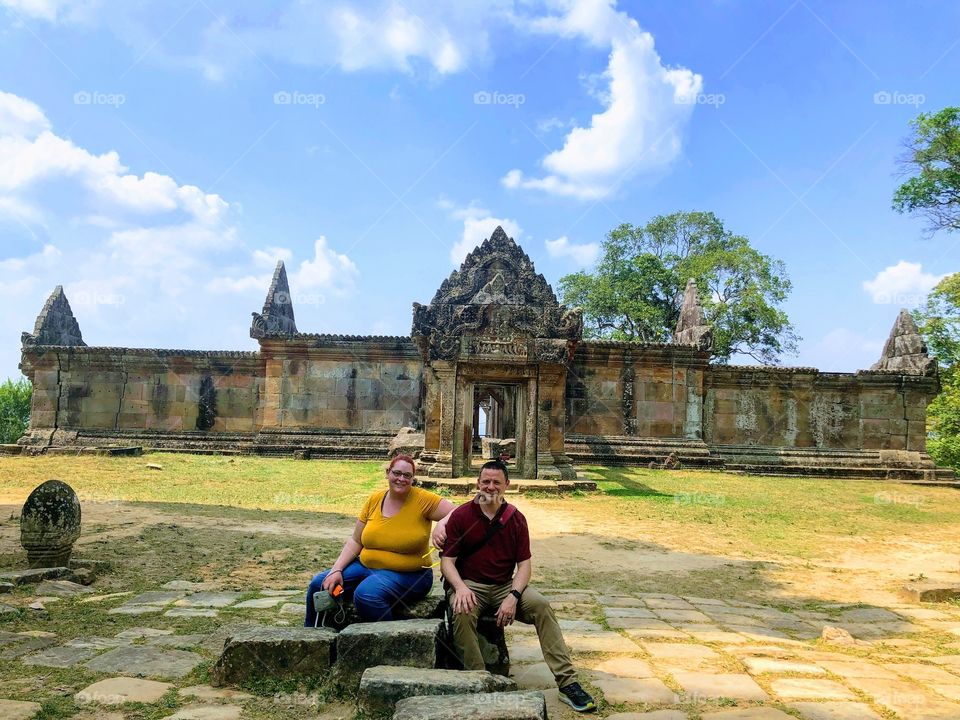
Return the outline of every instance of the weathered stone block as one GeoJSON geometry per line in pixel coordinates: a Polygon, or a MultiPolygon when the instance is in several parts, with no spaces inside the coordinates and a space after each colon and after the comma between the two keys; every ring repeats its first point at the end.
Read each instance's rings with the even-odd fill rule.
{"type": "Polygon", "coordinates": [[[236,634],[226,640],[223,651],[212,671],[213,685],[240,684],[247,680],[259,677],[268,677],[282,679],[316,678],[328,671],[331,666],[337,636],[335,632],[322,628],[282,627],[253,627],[239,630],[236,634]]]}
{"type": "Polygon", "coordinates": [[[389,717],[393,712],[397,702],[406,698],[421,696],[458,695],[467,694],[512,691],[518,688],[513,680],[483,671],[465,671],[387,666],[378,666],[364,670],[359,687],[359,708],[368,717],[389,717]]]}
{"type": "Polygon", "coordinates": [[[521,692],[504,692],[449,696],[425,696],[409,698],[399,701],[393,716],[394,720],[462,720],[466,718],[473,720],[547,720],[547,711],[545,697],[541,691],[523,691],[521,692]]]}
{"type": "Polygon", "coordinates": [[[351,624],[339,633],[336,642],[336,662],[334,666],[334,674],[338,684],[349,691],[356,691],[363,672],[371,666],[386,665],[432,668],[437,667],[438,649],[444,623],[439,619],[424,619],[351,624]]]}

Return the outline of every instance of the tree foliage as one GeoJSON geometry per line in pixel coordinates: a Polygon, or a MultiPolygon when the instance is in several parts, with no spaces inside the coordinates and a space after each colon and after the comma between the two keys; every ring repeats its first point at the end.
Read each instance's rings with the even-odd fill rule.
{"type": "Polygon", "coordinates": [[[930,293],[924,306],[912,313],[931,353],[936,356],[940,367],[941,392],[927,408],[928,429],[927,450],[938,464],[960,469],[960,272],[945,277],[930,293]]]}
{"type": "Polygon", "coordinates": [[[780,306],[792,289],[783,264],[755,250],[745,237],[730,233],[712,212],[679,212],[654,218],[643,227],[623,224],[609,232],[603,244],[603,253],[594,273],[580,272],[560,278],[560,289],[565,304],[583,308],[586,337],[648,342],[669,342],[679,317],[680,302],[687,279],[695,279],[707,322],[713,326],[714,339],[713,360],[726,363],[734,354],[744,354],[764,363],[776,363],[781,354],[796,352],[798,337],[780,306]]]}
{"type": "Polygon", "coordinates": [[[907,153],[900,163],[904,173],[911,176],[895,191],[892,207],[899,212],[907,212],[925,216],[929,223],[928,229],[930,233],[943,229],[949,231],[960,230],[960,107],[948,107],[936,113],[922,113],[910,123],[914,133],[906,140],[907,153]]]}
{"type": "Polygon", "coordinates": [[[21,378],[15,382],[9,379],[0,385],[0,443],[15,443],[24,433],[29,423],[32,393],[32,384],[25,378],[21,378]]]}

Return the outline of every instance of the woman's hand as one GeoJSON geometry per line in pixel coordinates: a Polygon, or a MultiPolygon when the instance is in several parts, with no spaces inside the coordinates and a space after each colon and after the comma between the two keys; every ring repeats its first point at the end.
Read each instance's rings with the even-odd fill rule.
{"type": "Polygon", "coordinates": [[[437,523],[433,530],[431,538],[433,545],[438,551],[442,551],[446,538],[446,518],[437,523]]]}
{"type": "Polygon", "coordinates": [[[331,570],[325,578],[321,587],[329,593],[338,585],[343,585],[343,573],[339,570],[331,570]]]}

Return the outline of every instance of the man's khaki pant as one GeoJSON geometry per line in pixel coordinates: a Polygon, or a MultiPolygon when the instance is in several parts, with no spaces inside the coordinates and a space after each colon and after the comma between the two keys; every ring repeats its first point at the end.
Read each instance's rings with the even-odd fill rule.
{"type": "MultiPolygon", "coordinates": [[[[543,656],[559,687],[563,687],[577,680],[576,672],[570,660],[569,653],[554,613],[549,603],[541,593],[529,585],[518,603],[516,619],[536,627],[543,656]]],[[[512,582],[501,585],[488,585],[465,580],[465,584],[473,591],[478,603],[471,613],[453,614],[453,632],[456,648],[465,670],[484,670],[485,666],[479,645],[477,633],[477,620],[487,607],[497,610],[512,588],[512,582]]],[[[452,603],[454,593],[451,587],[447,595],[448,602],[452,603]]]]}

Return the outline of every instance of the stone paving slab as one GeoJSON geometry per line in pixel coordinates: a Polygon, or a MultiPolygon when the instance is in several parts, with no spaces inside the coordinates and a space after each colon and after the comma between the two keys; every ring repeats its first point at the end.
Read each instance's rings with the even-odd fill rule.
{"type": "Polygon", "coordinates": [[[123,645],[132,644],[132,639],[113,637],[92,637],[88,638],[74,638],[64,644],[68,647],[83,648],[91,648],[99,650],[109,649],[123,645]]]}
{"type": "Polygon", "coordinates": [[[855,700],[856,696],[844,686],[832,680],[808,678],[780,678],[772,681],[770,685],[772,691],[782,698],[790,700],[810,700],[815,699],[838,700],[855,700]]]}
{"type": "Polygon", "coordinates": [[[42,707],[39,703],[33,702],[0,699],[0,718],[7,720],[30,720],[39,713],[42,707]]]}
{"type": "Polygon", "coordinates": [[[804,720],[882,720],[882,718],[867,705],[859,702],[824,702],[820,703],[810,702],[791,703],[790,707],[800,712],[804,720]]]}
{"type": "Polygon", "coordinates": [[[693,672],[687,671],[671,672],[674,678],[684,690],[685,694],[701,702],[723,698],[730,698],[738,700],[756,700],[765,701],[770,699],[767,693],[747,674],[693,672]]]}
{"type": "Polygon", "coordinates": [[[701,642],[724,644],[743,644],[751,641],[740,634],[727,631],[717,630],[710,630],[688,629],[689,635],[701,642]]]}
{"type": "Polygon", "coordinates": [[[275,607],[280,604],[286,602],[287,596],[274,596],[272,597],[264,597],[247,600],[232,606],[232,609],[266,609],[275,607]]]}
{"type": "Polygon", "coordinates": [[[681,632],[664,623],[664,627],[660,628],[647,626],[640,628],[636,628],[626,629],[626,634],[632,639],[636,641],[642,641],[651,639],[672,640],[682,640],[691,638],[687,633],[681,632]]]}
{"type": "Polygon", "coordinates": [[[546,720],[547,713],[545,694],[539,691],[521,691],[506,693],[484,693],[460,696],[424,696],[404,699],[397,703],[394,720],[461,720],[466,717],[475,720],[546,720]]]}
{"type": "Polygon", "coordinates": [[[637,653],[639,649],[635,643],[614,632],[586,633],[565,633],[564,638],[571,651],[576,653],[591,652],[622,653],[637,653]]]}
{"type": "Polygon", "coordinates": [[[815,664],[762,657],[742,657],[741,661],[751,674],[776,673],[784,674],[789,673],[816,675],[825,675],[826,671],[815,664]]]}
{"type": "Polygon", "coordinates": [[[701,714],[701,720],[795,720],[793,717],[775,708],[765,707],[757,707],[753,708],[741,708],[701,714]]]}
{"type": "Polygon", "coordinates": [[[115,677],[99,681],[85,688],[74,695],[75,702],[82,704],[94,702],[103,705],[118,705],[128,702],[152,703],[157,701],[172,688],[173,684],[129,677],[115,677]]]}
{"type": "Polygon", "coordinates": [[[132,605],[156,605],[165,606],[184,597],[187,593],[180,591],[146,591],[132,598],[125,604],[132,605]]]}
{"type": "Polygon", "coordinates": [[[528,642],[512,643],[508,645],[511,662],[518,663],[534,663],[543,661],[543,655],[539,642],[532,642],[528,642]]]}
{"type": "Polygon", "coordinates": [[[960,678],[953,674],[939,667],[917,663],[906,663],[902,664],[887,664],[886,668],[904,677],[915,680],[926,681],[950,684],[960,683],[960,678]]]}
{"type": "Polygon", "coordinates": [[[611,606],[602,608],[608,620],[612,618],[656,618],[654,612],[648,609],[640,607],[619,607],[611,606]]]}
{"type": "Polygon", "coordinates": [[[16,659],[24,655],[41,650],[56,644],[56,639],[48,637],[30,637],[11,647],[7,647],[0,651],[0,659],[16,659]]]}
{"type": "Polygon", "coordinates": [[[699,610],[691,609],[657,609],[653,611],[659,618],[669,622],[708,623],[712,623],[713,619],[699,610]]]}
{"type": "Polygon", "coordinates": [[[851,659],[851,661],[832,661],[822,660],[817,663],[831,673],[844,678],[865,678],[898,680],[898,676],[891,671],[869,662],[856,662],[851,659]]]}
{"type": "Polygon", "coordinates": [[[846,681],[855,688],[871,696],[879,704],[910,720],[957,720],[960,716],[960,704],[946,701],[914,684],[903,680],[864,678],[851,678],[846,681]]]}
{"type": "Polygon", "coordinates": [[[208,636],[203,634],[188,634],[184,635],[180,635],[160,636],[149,639],[146,644],[150,646],[159,647],[166,647],[183,649],[187,649],[196,646],[201,645],[208,636]]]}
{"type": "Polygon", "coordinates": [[[93,596],[84,598],[79,601],[81,604],[105,602],[105,601],[128,596],[134,594],[130,591],[126,591],[124,592],[119,592],[93,596]]]}
{"type": "Polygon", "coordinates": [[[145,638],[173,635],[175,631],[168,629],[162,629],[138,626],[120,632],[114,637],[133,640],[145,638]]]}
{"type": "Polygon", "coordinates": [[[659,710],[655,711],[642,713],[636,712],[618,713],[607,716],[606,720],[687,720],[688,716],[685,712],[674,710],[659,710]]]}
{"type": "Polygon", "coordinates": [[[628,678],[640,678],[655,677],[655,674],[649,663],[641,659],[630,657],[616,657],[607,659],[593,665],[590,669],[596,673],[600,673],[628,678]]]}
{"type": "Polygon", "coordinates": [[[657,663],[669,667],[689,669],[698,669],[710,666],[715,666],[721,661],[721,656],[711,648],[701,645],[682,643],[663,643],[643,642],[643,647],[657,663]]]}
{"type": "Polygon", "coordinates": [[[601,595],[598,599],[599,603],[604,606],[619,607],[628,607],[647,608],[642,599],[631,596],[601,595]]]}
{"type": "Polygon", "coordinates": [[[60,668],[68,668],[91,658],[102,650],[98,648],[61,646],[48,648],[19,659],[24,665],[30,665],[60,668]]]}
{"type": "Polygon", "coordinates": [[[36,595],[50,595],[60,597],[72,597],[81,594],[90,594],[96,592],[92,588],[67,580],[44,580],[36,587],[36,595]]]}
{"type": "Polygon", "coordinates": [[[616,704],[623,703],[643,703],[649,705],[669,704],[676,701],[676,696],[662,681],[655,677],[643,678],[620,678],[612,676],[607,676],[596,680],[594,684],[601,690],[607,702],[616,704]]]}
{"type": "Polygon", "coordinates": [[[173,714],[166,717],[165,720],[239,720],[242,714],[243,708],[237,705],[195,705],[182,708],[173,714]]]}
{"type": "Polygon", "coordinates": [[[125,604],[108,610],[108,614],[125,615],[142,615],[154,613],[160,613],[163,609],[163,605],[129,605],[125,604]]]}
{"type": "Polygon", "coordinates": [[[218,616],[218,611],[214,609],[210,608],[182,607],[173,607],[163,613],[164,617],[205,617],[210,618],[218,616]]]}
{"type": "Polygon", "coordinates": [[[254,695],[230,688],[215,688],[209,685],[196,685],[177,690],[179,695],[185,697],[192,697],[201,700],[213,701],[214,700],[230,700],[241,701],[254,699],[254,695]]]}
{"type": "Polygon", "coordinates": [[[520,689],[551,689],[556,687],[556,681],[552,673],[546,663],[541,661],[536,663],[512,664],[511,667],[510,676],[517,684],[520,689]]]}
{"type": "Polygon", "coordinates": [[[195,653],[179,650],[171,650],[145,646],[117,647],[87,662],[86,667],[97,672],[112,673],[120,673],[165,679],[175,679],[185,676],[203,661],[203,657],[195,653]]]}
{"type": "Polygon", "coordinates": [[[196,592],[176,601],[174,605],[178,607],[197,608],[221,608],[226,607],[236,602],[244,594],[239,592],[196,592]]]}

